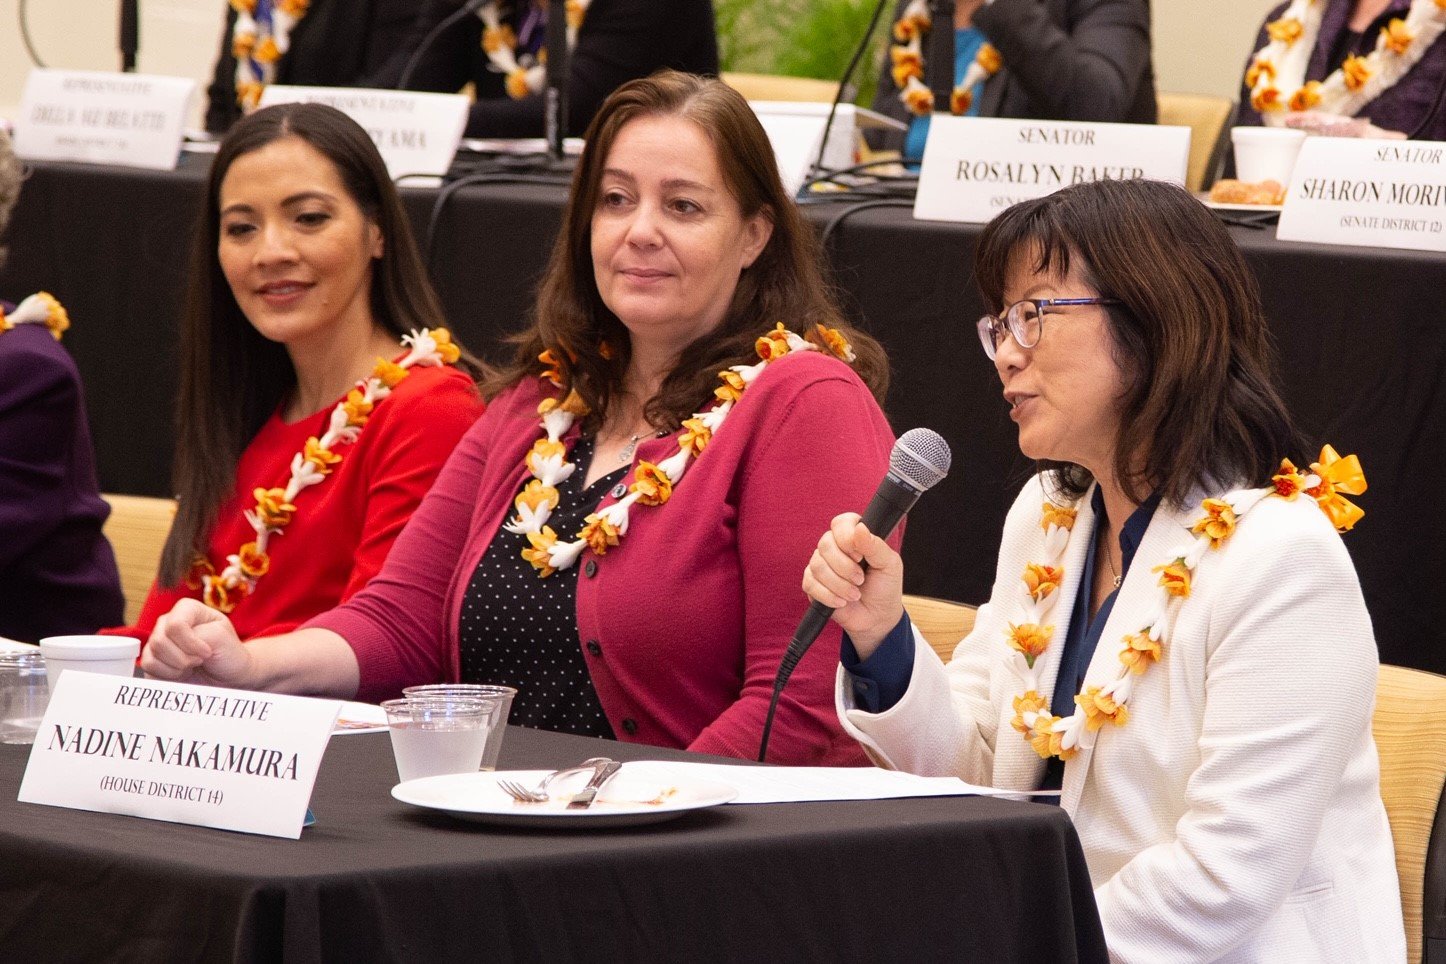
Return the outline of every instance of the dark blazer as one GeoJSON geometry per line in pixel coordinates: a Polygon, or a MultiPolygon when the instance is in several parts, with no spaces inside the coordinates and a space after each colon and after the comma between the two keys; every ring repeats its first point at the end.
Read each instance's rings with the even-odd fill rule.
{"type": "MultiPolygon", "coordinates": [[[[1358,115],[1367,119],[1376,126],[1426,140],[1446,140],[1446,50],[1446,36],[1441,36],[1414,67],[1389,89],[1365,105],[1358,115]]],[[[1305,76],[1305,80],[1321,80],[1339,67],[1347,50],[1337,50],[1345,41],[1352,3],[1348,0],[1329,0],[1305,76]]],[[[1404,17],[1411,0],[1393,0],[1361,35],[1361,40],[1347,52],[1361,54],[1373,50],[1380,32],[1392,18],[1404,17]]],[[[1260,116],[1251,106],[1249,90],[1244,87],[1243,76],[1237,124],[1258,125],[1262,123],[1260,116]]],[[[1281,16],[1286,6],[1282,3],[1267,15],[1246,64],[1247,70],[1256,53],[1269,41],[1263,25],[1281,16]]]]}
{"type": "MultiPolygon", "coordinates": [[[[621,84],[665,67],[699,74],[716,75],[719,67],[712,0],[593,0],[578,35],[570,62],[569,133],[581,134],[605,98],[621,84]]],[[[471,80],[477,93],[465,131],[468,137],[540,137],[544,134],[543,99],[539,94],[516,100],[506,96],[503,76],[493,70],[480,44],[482,24],[476,16],[468,16],[438,37],[422,57],[409,82],[409,89],[454,93],[471,80]]],[[[459,0],[425,0],[410,38],[382,70],[368,79],[367,86],[395,88],[409,57],[429,31],[459,7],[459,0]]]]}
{"type": "MultiPolygon", "coordinates": [[[[292,32],[290,47],[277,66],[277,83],[322,86],[355,86],[380,67],[401,47],[416,17],[420,0],[312,0],[309,11],[292,32]]],[[[224,31],[212,81],[208,88],[209,104],[206,116],[206,130],[221,134],[242,115],[236,102],[235,79],[236,63],[232,53],[232,31],[237,13],[228,4],[224,31]]]]}
{"type": "Polygon", "coordinates": [[[71,358],[44,325],[22,324],[0,334],[0,636],[33,643],[48,635],[87,633],[120,623],[124,608],[114,556],[100,529],[110,510],[99,496],[92,448],[78,372],[71,358]]]}
{"type": "MultiPolygon", "coordinates": [[[[973,22],[1002,56],[1005,67],[986,82],[980,102],[981,116],[1112,122],[1154,123],[1158,114],[1151,54],[1151,20],[1148,0],[996,0],[976,11],[973,22]]],[[[886,59],[872,108],[907,123],[912,117],[899,99],[886,59]]],[[[874,146],[897,149],[902,146],[903,133],[891,131],[874,146]]],[[[909,0],[899,0],[895,20],[903,11],[909,0]]]]}

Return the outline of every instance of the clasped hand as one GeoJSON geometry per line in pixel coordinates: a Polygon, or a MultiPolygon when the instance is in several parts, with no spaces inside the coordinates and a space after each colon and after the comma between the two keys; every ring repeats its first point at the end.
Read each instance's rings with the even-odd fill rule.
{"type": "Polygon", "coordinates": [[[856,513],[844,513],[834,518],[808,563],[803,580],[803,590],[810,598],[834,609],[833,618],[850,637],[860,658],[867,659],[903,616],[902,587],[903,564],[900,556],[881,538],[869,531],[856,513]]]}
{"type": "Polygon", "coordinates": [[[168,613],[159,618],[141,657],[141,668],[150,677],[165,680],[246,688],[246,681],[250,673],[251,658],[228,617],[193,599],[183,599],[168,613]]]}

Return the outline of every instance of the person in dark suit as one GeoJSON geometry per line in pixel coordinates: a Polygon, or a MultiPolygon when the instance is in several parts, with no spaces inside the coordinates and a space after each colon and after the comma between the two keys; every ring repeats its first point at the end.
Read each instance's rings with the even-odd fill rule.
{"type": "MultiPolygon", "coordinates": [[[[1148,0],[955,0],[956,58],[954,84],[960,84],[982,44],[996,50],[1003,65],[970,92],[969,103],[957,112],[983,116],[1109,122],[1154,123],[1158,112],[1151,55],[1151,20],[1148,0]]],[[[877,149],[900,149],[915,160],[921,155],[928,122],[928,107],[914,101],[921,114],[906,106],[907,75],[912,73],[916,85],[927,85],[925,62],[898,71],[899,56],[887,56],[872,108],[911,125],[910,133],[877,132],[870,138],[877,149]]],[[[894,50],[915,50],[924,58],[930,50],[929,33],[940,25],[934,24],[917,36],[918,13],[928,14],[925,0],[899,0],[895,17],[894,50]]]]}
{"type": "MultiPolygon", "coordinates": [[[[101,530],[110,509],[99,495],[93,453],[78,370],[58,341],[69,322],[62,306],[48,294],[38,293],[16,305],[0,300],[0,636],[31,643],[50,635],[87,633],[120,620],[123,602],[114,555],[101,530]]],[[[19,192],[23,172],[5,133],[0,130],[0,233],[4,229],[19,192]]]]}
{"type": "MultiPolygon", "coordinates": [[[[418,12],[419,0],[313,0],[307,5],[273,1],[272,7],[294,9],[302,14],[287,35],[287,48],[274,63],[274,83],[323,86],[356,86],[369,75],[381,68],[406,39],[418,12]]],[[[243,114],[238,98],[237,9],[228,4],[224,31],[212,82],[208,88],[209,104],[205,121],[208,132],[222,134],[243,114]]]]}
{"type": "MultiPolygon", "coordinates": [[[[717,75],[719,64],[712,0],[594,0],[585,5],[570,59],[569,134],[580,136],[604,99],[621,84],[663,68],[704,75],[717,75]]],[[[405,86],[413,90],[455,92],[471,81],[476,97],[466,128],[467,137],[541,137],[544,132],[544,99],[535,84],[528,89],[498,68],[498,57],[484,50],[484,15],[497,21],[498,33],[522,65],[537,61],[544,42],[548,4],[543,0],[515,0],[511,4],[492,1],[480,7],[479,16],[467,16],[442,32],[421,55],[405,86]]],[[[367,80],[366,86],[390,88],[400,86],[406,66],[430,32],[460,7],[460,0],[425,0],[410,38],[383,68],[367,80]]]]}

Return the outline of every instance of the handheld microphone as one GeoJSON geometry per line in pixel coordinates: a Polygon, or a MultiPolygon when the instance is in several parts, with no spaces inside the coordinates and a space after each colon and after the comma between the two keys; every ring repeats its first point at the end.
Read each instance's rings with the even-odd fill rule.
{"type": "MultiPolygon", "coordinates": [[[[951,463],[950,448],[939,434],[927,428],[916,428],[907,432],[897,440],[891,452],[889,469],[860,520],[874,534],[886,539],[922,494],[946,476],[951,463]]],[[[779,667],[760,745],[759,761],[764,762],[774,714],[782,691],[795,668],[826,625],[834,609],[820,602],[812,601],[795,631],[779,667]]]]}
{"type": "Polygon", "coordinates": [[[545,42],[546,55],[544,103],[544,130],[550,159],[555,162],[563,160],[568,124],[569,49],[567,41],[566,0],[549,0],[545,42]]]}
{"type": "Polygon", "coordinates": [[[122,72],[132,72],[136,70],[138,47],[139,19],[139,0],[121,0],[119,11],[119,46],[122,58],[122,72]]]}
{"type": "Polygon", "coordinates": [[[395,85],[396,90],[407,91],[409,83],[423,56],[446,30],[464,18],[475,13],[488,0],[469,0],[463,6],[439,22],[428,32],[407,61],[395,85]]]}

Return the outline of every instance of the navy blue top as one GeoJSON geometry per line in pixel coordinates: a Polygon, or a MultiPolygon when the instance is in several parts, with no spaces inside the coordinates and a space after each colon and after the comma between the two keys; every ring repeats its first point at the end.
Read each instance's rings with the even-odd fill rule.
{"type": "MultiPolygon", "coordinates": [[[[841,663],[849,675],[857,707],[873,714],[891,709],[902,698],[912,674],[914,647],[911,623],[906,613],[867,661],[860,661],[851,639],[844,633],[841,648],[841,663]]],[[[1087,669],[1114,604],[1117,590],[1111,591],[1092,618],[1089,612],[1096,561],[1096,530],[1091,529],[1080,585],[1068,623],[1062,659],[1051,703],[1052,714],[1067,717],[1075,711],[1074,696],[1079,692],[1087,669]]],[[[1120,529],[1119,538],[1122,556],[1121,580],[1127,575],[1136,551],[1159,503],[1159,495],[1153,494],[1136,509],[1120,529]]],[[[1063,773],[1063,761],[1051,757],[1040,789],[1059,789],[1063,773]]],[[[1096,486],[1091,502],[1096,526],[1107,519],[1101,490],[1096,486]]]]}

